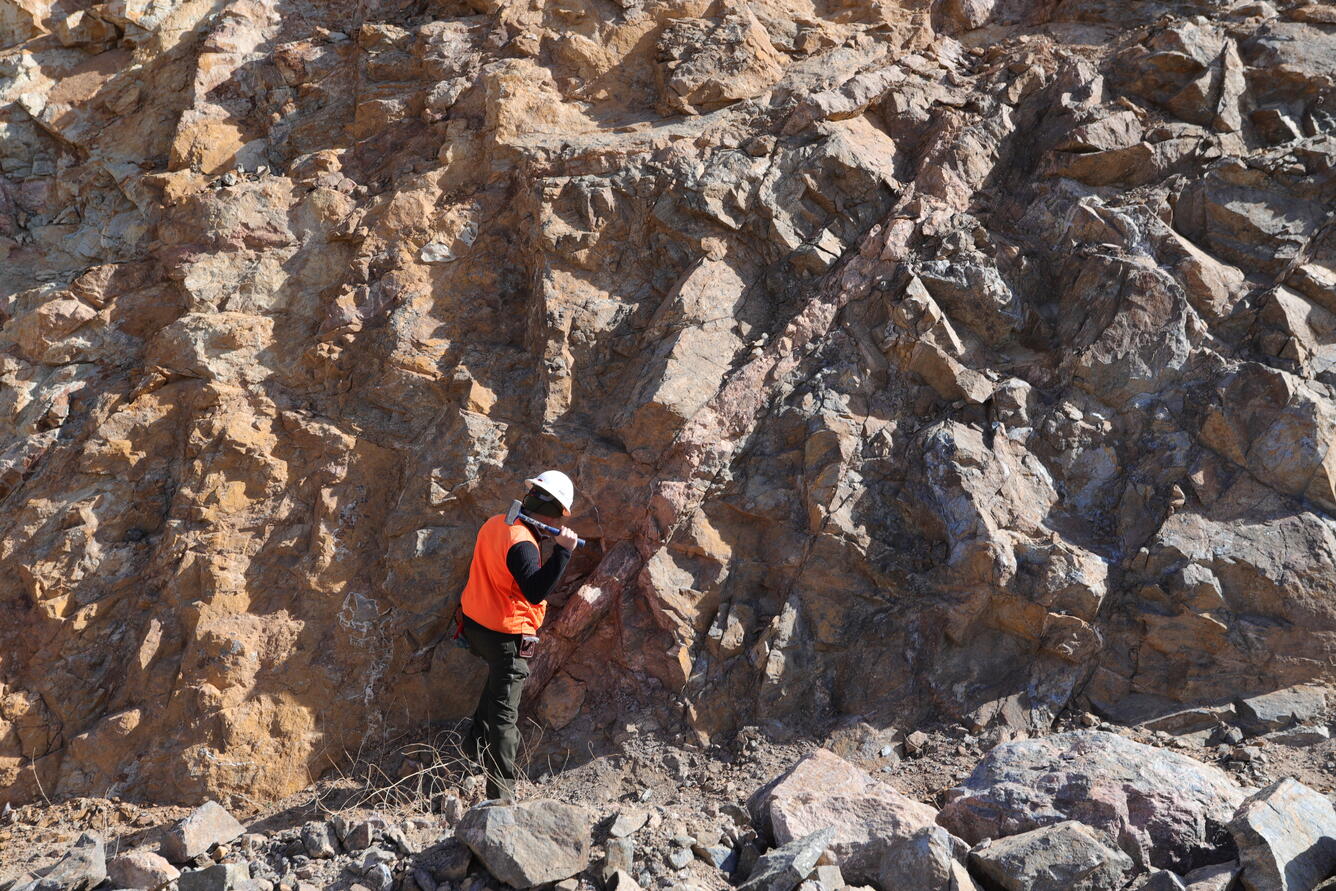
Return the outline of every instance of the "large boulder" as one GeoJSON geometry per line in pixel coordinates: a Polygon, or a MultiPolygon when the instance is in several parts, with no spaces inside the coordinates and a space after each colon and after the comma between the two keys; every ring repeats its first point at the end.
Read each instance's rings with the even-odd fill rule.
{"type": "Polygon", "coordinates": [[[921,828],[907,839],[890,847],[880,865],[874,886],[882,888],[916,888],[925,891],[977,891],[977,887],[962,860],[968,850],[962,841],[939,826],[921,828]]]}
{"type": "Polygon", "coordinates": [[[834,832],[830,845],[846,879],[856,884],[877,883],[882,864],[892,850],[909,844],[916,831],[936,826],[937,809],[909,798],[859,768],[824,749],[818,749],[799,760],[788,771],[756,793],[748,804],[758,825],[768,828],[780,846],[829,826],[834,832]]]}
{"type": "Polygon", "coordinates": [[[1285,778],[1252,795],[1242,804],[1229,827],[1238,846],[1240,862],[1243,868],[1241,880],[1245,891],[1307,891],[1336,871],[1336,811],[1326,797],[1291,778],[1285,778]]]}
{"type": "Polygon", "coordinates": [[[1100,832],[1105,839],[1123,849],[1142,869],[1151,866],[1179,871],[1227,858],[1220,853],[1223,831],[1244,795],[1224,772],[1183,755],[1137,743],[1116,734],[1098,731],[1077,731],[1044,738],[1007,743],[994,748],[963,783],[950,791],[938,822],[969,843],[1008,836],[1065,820],[1076,820],[1100,832]]]}
{"type": "Polygon", "coordinates": [[[455,829],[456,837],[466,844],[494,877],[515,888],[527,888],[568,878],[588,867],[595,816],[586,809],[552,800],[542,799],[518,804],[485,803],[468,811],[455,829]]]}
{"type": "Polygon", "coordinates": [[[89,891],[103,882],[107,876],[104,844],[99,836],[85,832],[75,842],[62,858],[41,877],[19,887],[18,891],[89,891]]]}
{"type": "Polygon", "coordinates": [[[1298,685],[1238,700],[1239,716],[1250,728],[1261,731],[1285,728],[1293,724],[1309,721],[1321,713],[1326,704],[1325,689],[1312,685],[1298,685]]]}
{"type": "Polygon", "coordinates": [[[1006,891],[1101,891],[1121,887],[1124,878],[1133,868],[1133,862],[1125,853],[1108,845],[1087,827],[1075,821],[1066,821],[1004,838],[984,842],[973,850],[970,856],[977,869],[1006,891]]]}
{"type": "Polygon", "coordinates": [[[229,842],[243,834],[245,827],[215,801],[207,801],[170,829],[163,838],[161,845],[161,854],[173,863],[183,863],[209,851],[215,845],[229,842]]]}
{"type": "Polygon", "coordinates": [[[107,876],[115,887],[123,889],[143,889],[153,891],[180,877],[180,871],[159,854],[140,848],[115,857],[107,863],[107,876]]]}

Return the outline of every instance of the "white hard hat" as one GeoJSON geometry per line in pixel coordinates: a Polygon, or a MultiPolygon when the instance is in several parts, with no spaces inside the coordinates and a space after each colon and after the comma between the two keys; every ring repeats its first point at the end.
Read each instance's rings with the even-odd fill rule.
{"type": "Polygon", "coordinates": [[[555,498],[563,506],[563,516],[570,516],[574,495],[573,483],[566,474],[558,470],[546,470],[537,477],[525,480],[526,485],[539,487],[555,498]]]}

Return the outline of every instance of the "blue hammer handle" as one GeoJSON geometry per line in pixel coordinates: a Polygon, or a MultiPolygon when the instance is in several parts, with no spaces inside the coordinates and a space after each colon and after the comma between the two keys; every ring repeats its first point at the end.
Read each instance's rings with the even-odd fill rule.
{"type": "MultiPolygon", "coordinates": [[[[561,533],[560,529],[536,520],[521,512],[517,516],[523,520],[553,536],[557,536],[561,533]]],[[[583,539],[577,537],[577,546],[584,546],[587,542],[583,539]]]]}

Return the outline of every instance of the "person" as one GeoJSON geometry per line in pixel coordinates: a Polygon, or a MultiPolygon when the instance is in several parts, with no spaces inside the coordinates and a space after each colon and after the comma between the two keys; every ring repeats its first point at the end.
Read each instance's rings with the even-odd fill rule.
{"type": "MultiPolygon", "coordinates": [[[[528,664],[546,613],[546,599],[558,584],[577,542],[576,533],[562,525],[550,558],[542,563],[536,534],[521,518],[509,525],[502,513],[489,518],[478,532],[468,578],[461,600],[462,631],[471,651],[487,663],[488,673],[465,745],[465,753],[484,769],[489,799],[513,799],[519,734],[517,724],[522,689],[530,670],[528,664]]],[[[522,512],[554,527],[569,514],[575,491],[569,477],[560,471],[548,470],[524,482],[530,488],[522,501],[522,512]]]]}

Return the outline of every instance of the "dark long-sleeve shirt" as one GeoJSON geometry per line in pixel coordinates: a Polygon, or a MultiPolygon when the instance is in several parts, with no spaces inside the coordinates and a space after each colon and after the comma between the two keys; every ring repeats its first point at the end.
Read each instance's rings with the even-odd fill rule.
{"type": "Polygon", "coordinates": [[[530,542],[520,542],[511,546],[506,555],[506,565],[529,603],[538,604],[548,597],[558,584],[571,556],[571,552],[557,544],[546,563],[541,563],[538,547],[530,542]]]}

